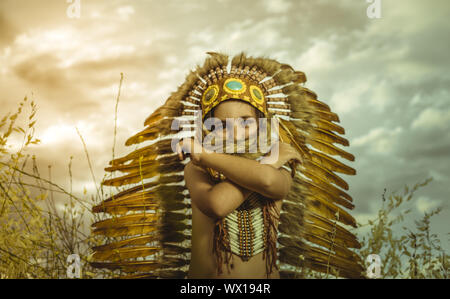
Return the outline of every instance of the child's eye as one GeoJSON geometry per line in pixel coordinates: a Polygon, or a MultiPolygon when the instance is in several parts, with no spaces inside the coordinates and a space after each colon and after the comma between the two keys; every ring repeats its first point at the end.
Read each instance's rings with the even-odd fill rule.
{"type": "Polygon", "coordinates": [[[255,122],[254,118],[248,118],[246,119],[241,119],[239,124],[242,126],[246,125],[250,126],[254,124],[255,122]]]}

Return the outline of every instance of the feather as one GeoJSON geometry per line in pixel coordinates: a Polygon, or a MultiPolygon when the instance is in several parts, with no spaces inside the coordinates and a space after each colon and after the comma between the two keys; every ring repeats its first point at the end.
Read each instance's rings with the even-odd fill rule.
{"type": "Polygon", "coordinates": [[[95,268],[105,268],[111,270],[116,270],[120,269],[125,272],[131,273],[136,272],[152,272],[159,269],[162,265],[156,261],[138,261],[124,262],[90,262],[90,265],[95,268]]]}
{"type": "Polygon", "coordinates": [[[337,175],[316,163],[310,160],[306,160],[302,165],[301,170],[306,176],[310,173],[311,173],[320,178],[324,181],[328,181],[346,190],[350,189],[346,181],[341,178],[337,175]]]}
{"type": "Polygon", "coordinates": [[[331,240],[324,238],[311,234],[305,234],[304,237],[306,240],[314,244],[316,244],[325,248],[332,248],[333,252],[338,256],[342,258],[344,258],[352,260],[360,260],[360,257],[346,247],[331,240]]]}
{"type": "Polygon", "coordinates": [[[152,155],[161,155],[167,153],[173,153],[171,146],[172,139],[168,138],[167,139],[163,139],[156,142],[152,144],[136,150],[125,156],[120,158],[115,159],[110,162],[110,165],[119,165],[136,158],[138,161],[140,157],[144,157],[152,155]]]}
{"type": "Polygon", "coordinates": [[[93,235],[103,235],[107,237],[126,237],[136,235],[140,235],[152,233],[157,231],[157,228],[153,222],[148,224],[125,224],[121,226],[111,227],[106,227],[92,230],[93,235]]]}
{"type": "Polygon", "coordinates": [[[150,170],[143,170],[142,172],[138,173],[135,172],[121,177],[106,180],[102,182],[102,185],[107,186],[114,186],[118,187],[124,185],[136,183],[140,182],[143,179],[151,178],[157,176],[158,174],[158,168],[154,168],[150,170]]]}
{"type": "Polygon", "coordinates": [[[303,273],[299,271],[287,270],[281,270],[280,272],[279,270],[280,278],[281,279],[302,279],[305,277],[303,273]]]}
{"type": "Polygon", "coordinates": [[[189,263],[186,259],[176,258],[170,258],[166,257],[162,262],[152,260],[146,261],[131,261],[109,262],[92,262],[90,263],[93,267],[98,268],[106,268],[111,270],[115,270],[119,269],[127,273],[144,272],[152,272],[157,271],[164,268],[181,267],[186,265],[189,263]]]}
{"type": "Polygon", "coordinates": [[[105,244],[100,246],[96,246],[92,248],[92,250],[97,251],[107,251],[132,245],[144,245],[153,241],[157,240],[157,235],[153,234],[152,235],[148,235],[133,237],[123,240],[116,242],[105,244]]]}
{"type": "Polygon", "coordinates": [[[172,163],[174,164],[161,166],[162,165],[153,165],[146,167],[142,169],[133,169],[129,174],[119,177],[103,181],[102,184],[106,186],[121,186],[121,185],[137,183],[144,179],[152,178],[157,176],[160,174],[169,174],[182,171],[184,169],[184,165],[181,163],[172,163]]]}
{"type": "Polygon", "coordinates": [[[150,140],[154,140],[162,135],[167,135],[175,132],[171,130],[171,125],[174,119],[172,116],[172,118],[160,119],[157,121],[150,124],[147,128],[131,137],[126,141],[125,145],[128,146],[150,140]]]}
{"type": "Polygon", "coordinates": [[[329,112],[331,112],[330,107],[326,104],[316,99],[308,99],[307,102],[311,105],[317,109],[323,110],[329,112]]]}
{"type": "Polygon", "coordinates": [[[306,147],[300,144],[300,140],[296,140],[293,134],[289,129],[288,126],[284,120],[278,117],[279,123],[281,125],[280,130],[280,136],[282,140],[280,141],[286,142],[293,145],[297,150],[303,158],[304,157],[305,157],[309,155],[309,154],[306,149],[306,147]]]}
{"type": "Polygon", "coordinates": [[[137,214],[133,214],[120,217],[115,217],[108,219],[98,221],[93,223],[92,227],[99,229],[111,228],[120,227],[124,225],[131,224],[147,224],[155,223],[159,216],[158,214],[154,213],[141,213],[137,214]]]}
{"type": "Polygon", "coordinates": [[[328,219],[314,213],[311,213],[307,210],[304,215],[305,221],[305,225],[311,230],[310,232],[325,238],[333,236],[333,231],[335,231],[335,242],[344,242],[345,246],[349,248],[361,248],[361,244],[357,241],[356,236],[337,224],[332,222],[328,219]]]}
{"type": "Polygon", "coordinates": [[[310,151],[312,159],[315,163],[324,167],[328,169],[329,170],[349,175],[354,175],[356,174],[356,170],[342,163],[337,160],[317,151],[311,150],[310,151]]]}
{"type": "MultiPolygon", "coordinates": [[[[350,248],[360,248],[360,245],[357,241],[355,236],[338,224],[330,221],[326,218],[308,210],[306,213],[302,213],[300,218],[297,214],[288,214],[284,213],[280,216],[282,220],[280,224],[280,231],[284,234],[290,235],[291,237],[302,236],[306,234],[312,234],[319,236],[328,240],[332,240],[341,245],[350,248]]],[[[287,208],[291,208],[288,205],[287,208]]]]}
{"type": "Polygon", "coordinates": [[[152,273],[142,273],[132,274],[128,275],[120,276],[121,279],[155,279],[159,278],[159,272],[156,272],[156,271],[152,273]]]}
{"type": "MultiPolygon", "coordinates": [[[[322,118],[331,122],[332,121],[338,122],[340,121],[338,116],[335,113],[322,110],[315,110],[315,112],[313,113],[317,114],[322,118]]],[[[291,113],[291,117],[298,118],[304,118],[305,116],[304,112],[299,111],[295,111],[291,113]]]]}
{"type": "Polygon", "coordinates": [[[353,155],[337,147],[322,141],[315,139],[310,139],[309,138],[308,143],[317,149],[325,153],[332,155],[338,155],[348,160],[353,161],[355,159],[353,155]]]}
{"type": "Polygon", "coordinates": [[[329,131],[320,129],[321,128],[317,128],[311,131],[310,137],[314,139],[320,140],[331,144],[336,143],[340,144],[344,146],[348,146],[349,144],[348,140],[342,137],[338,136],[333,133],[329,131]]]}
{"type": "Polygon", "coordinates": [[[317,128],[318,128],[329,131],[338,133],[342,135],[345,134],[345,129],[337,124],[330,122],[324,119],[316,119],[311,122],[317,126],[317,128]]]}
{"type": "Polygon", "coordinates": [[[341,208],[324,199],[317,196],[306,196],[306,207],[312,212],[327,218],[330,219],[336,218],[336,214],[338,213],[339,217],[337,220],[347,225],[352,225],[350,226],[356,227],[356,222],[354,218],[347,212],[341,208]]]}
{"type": "Polygon", "coordinates": [[[317,261],[325,264],[329,264],[338,268],[347,270],[348,271],[353,271],[357,273],[361,273],[363,271],[363,267],[358,263],[354,261],[338,256],[332,253],[331,254],[323,249],[316,247],[311,247],[311,252],[310,250],[309,255],[317,261]],[[334,259],[330,259],[330,255],[332,255],[334,259]]]}
{"type": "Polygon", "coordinates": [[[159,108],[153,112],[145,121],[143,126],[147,126],[162,119],[166,117],[172,118],[180,115],[180,112],[181,102],[179,106],[177,106],[173,107],[164,105],[159,108]]]}
{"type": "Polygon", "coordinates": [[[298,71],[296,71],[293,73],[297,76],[296,77],[293,81],[294,83],[301,84],[306,82],[307,80],[307,78],[304,72],[298,71]]]}
{"type": "Polygon", "coordinates": [[[105,171],[109,172],[118,171],[129,173],[133,172],[137,172],[141,169],[144,170],[148,170],[153,168],[160,167],[160,165],[164,165],[164,168],[173,166],[174,167],[182,167],[182,163],[179,161],[177,153],[172,155],[161,158],[152,160],[148,159],[144,160],[144,159],[136,161],[134,160],[127,164],[118,165],[110,167],[105,168],[105,171]]]}
{"type": "Polygon", "coordinates": [[[157,253],[162,249],[155,247],[139,246],[141,247],[121,248],[110,251],[98,251],[93,254],[93,258],[99,261],[116,261],[114,262],[121,261],[141,257],[147,257],[153,255],[157,253]]]}
{"type": "Polygon", "coordinates": [[[339,192],[340,190],[329,183],[320,178],[316,176],[312,173],[304,169],[304,175],[311,179],[311,181],[304,181],[303,184],[308,188],[311,195],[320,196],[320,197],[338,204],[349,209],[353,209],[354,205],[346,198],[342,197],[342,194],[347,194],[344,192],[339,192]]]}
{"type": "Polygon", "coordinates": [[[119,198],[112,201],[103,202],[98,205],[93,207],[92,211],[96,213],[103,212],[107,212],[111,214],[117,214],[116,208],[121,211],[127,211],[127,209],[134,210],[141,210],[156,209],[160,206],[163,205],[170,210],[177,210],[186,208],[189,206],[181,202],[184,198],[184,195],[180,193],[176,194],[175,197],[169,198],[165,200],[162,204],[160,200],[160,195],[155,191],[148,191],[144,192],[134,193],[128,196],[119,198]]]}

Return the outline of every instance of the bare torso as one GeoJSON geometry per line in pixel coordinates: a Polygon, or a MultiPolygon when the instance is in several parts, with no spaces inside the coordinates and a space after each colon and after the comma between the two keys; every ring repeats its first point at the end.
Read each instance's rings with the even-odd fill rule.
{"type": "MultiPolygon", "coordinates": [[[[217,273],[217,267],[215,257],[213,251],[213,240],[215,223],[213,219],[203,213],[192,202],[192,236],[191,259],[188,276],[188,278],[239,278],[244,279],[246,278],[261,279],[267,278],[266,271],[266,262],[263,258],[263,252],[252,257],[246,262],[242,261],[240,257],[234,254],[232,256],[230,273],[226,265],[222,265],[223,273],[219,275],[217,273]]],[[[274,268],[272,272],[269,276],[270,279],[280,278],[278,270],[274,268]]],[[[281,210],[282,200],[277,200],[276,205],[277,209],[281,210]]]]}

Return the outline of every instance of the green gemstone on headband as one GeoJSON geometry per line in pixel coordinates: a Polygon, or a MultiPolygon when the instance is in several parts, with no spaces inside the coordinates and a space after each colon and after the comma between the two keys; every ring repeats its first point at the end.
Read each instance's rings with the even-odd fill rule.
{"type": "Polygon", "coordinates": [[[229,89],[237,91],[241,90],[243,87],[241,83],[237,81],[231,81],[226,84],[226,85],[229,89]]]}
{"type": "Polygon", "coordinates": [[[258,99],[262,99],[261,93],[256,89],[253,89],[253,93],[258,99]]]}
{"type": "Polygon", "coordinates": [[[212,90],[209,90],[205,97],[205,100],[208,101],[215,95],[216,91],[215,89],[210,89],[212,90]]]}

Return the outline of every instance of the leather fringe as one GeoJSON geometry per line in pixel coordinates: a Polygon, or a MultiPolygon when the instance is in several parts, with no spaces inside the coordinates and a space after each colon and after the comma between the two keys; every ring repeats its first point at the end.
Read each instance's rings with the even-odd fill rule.
{"type": "Polygon", "coordinates": [[[232,272],[230,271],[230,263],[232,256],[231,248],[230,246],[228,232],[226,228],[225,222],[225,218],[221,218],[216,221],[214,231],[214,235],[213,252],[216,258],[217,270],[218,275],[223,273],[222,268],[223,264],[227,265],[228,273],[232,272]],[[223,254],[221,253],[225,253],[225,261],[223,261],[223,254]]]}
{"type": "Polygon", "coordinates": [[[278,232],[277,228],[280,217],[276,207],[275,201],[271,200],[266,200],[263,210],[265,231],[265,249],[263,253],[263,259],[266,259],[266,269],[267,279],[272,272],[274,266],[278,271],[278,266],[276,265],[277,259],[277,242],[278,232]]]}

